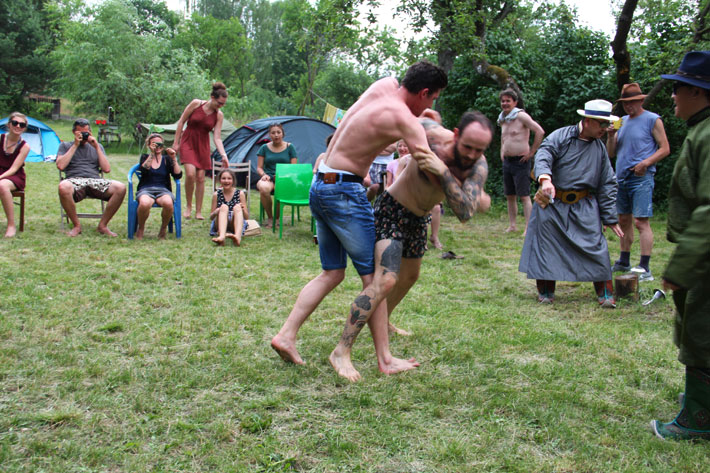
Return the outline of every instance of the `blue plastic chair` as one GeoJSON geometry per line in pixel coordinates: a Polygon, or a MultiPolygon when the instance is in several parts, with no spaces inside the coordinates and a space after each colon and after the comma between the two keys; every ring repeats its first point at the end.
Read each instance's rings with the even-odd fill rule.
{"type": "MultiPolygon", "coordinates": [[[[283,225],[283,215],[287,206],[291,206],[292,210],[291,217],[291,224],[294,225],[294,214],[298,211],[298,219],[300,222],[300,207],[309,205],[309,196],[313,173],[311,164],[306,163],[304,164],[276,164],[274,202],[274,213],[277,205],[280,205],[279,220],[279,238],[282,239],[283,225]]],[[[311,219],[311,226],[313,229],[313,219],[311,219]]]]}
{"type": "MultiPolygon", "coordinates": [[[[140,180],[141,174],[140,164],[136,164],[128,171],[128,198],[127,221],[127,235],[128,239],[133,239],[137,227],[138,219],[137,215],[138,201],[135,199],[133,189],[133,177],[135,176],[140,180]]],[[[175,183],[175,199],[173,216],[168,225],[168,229],[169,233],[173,233],[173,223],[174,225],[176,238],[181,238],[181,192],[180,179],[174,179],[175,183]]],[[[161,207],[154,203],[153,207],[161,207]]]]}

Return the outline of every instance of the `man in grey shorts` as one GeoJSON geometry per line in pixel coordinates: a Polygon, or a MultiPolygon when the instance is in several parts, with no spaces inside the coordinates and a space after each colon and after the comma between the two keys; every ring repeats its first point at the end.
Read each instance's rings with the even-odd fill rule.
{"type": "Polygon", "coordinates": [[[72,237],[79,235],[82,231],[75,204],[87,197],[95,198],[108,201],[97,228],[98,232],[113,237],[118,236],[108,228],[108,223],[120,207],[126,192],[126,185],[120,182],[101,178],[99,170],[104,173],[110,173],[110,166],[103,148],[91,133],[91,128],[87,119],[78,119],[73,123],[74,142],[61,142],[58,151],[56,165],[60,171],[64,171],[66,178],[59,183],[58,191],[61,205],[74,226],[67,234],[72,237]]]}

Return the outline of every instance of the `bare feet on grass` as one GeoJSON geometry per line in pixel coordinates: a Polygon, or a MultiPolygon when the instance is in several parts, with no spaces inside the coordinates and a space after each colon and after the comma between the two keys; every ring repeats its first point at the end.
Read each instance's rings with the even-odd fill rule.
{"type": "Polygon", "coordinates": [[[226,236],[226,237],[231,239],[233,244],[236,246],[240,246],[240,241],[236,235],[231,233],[227,233],[226,236]]]}
{"type": "Polygon", "coordinates": [[[436,249],[443,249],[443,245],[438,238],[430,238],[429,240],[433,245],[436,249]]]}
{"type": "Polygon", "coordinates": [[[349,356],[340,355],[336,354],[337,347],[329,356],[329,360],[338,375],[344,377],[352,382],[360,381],[361,377],[360,373],[355,369],[349,356]]]}
{"type": "Polygon", "coordinates": [[[71,237],[75,237],[81,234],[82,230],[80,226],[78,225],[77,225],[68,232],[67,233],[68,236],[71,237]]]}
{"type": "Polygon", "coordinates": [[[198,220],[204,220],[204,218],[201,213],[197,213],[195,217],[197,221],[198,220]]]}
{"type": "Polygon", "coordinates": [[[276,335],[271,339],[271,346],[284,361],[301,365],[306,364],[303,360],[296,349],[295,344],[276,335]]]}
{"type": "Polygon", "coordinates": [[[211,240],[218,246],[223,246],[225,245],[225,241],[224,238],[216,237],[215,237],[211,240]]]}
{"type": "Polygon", "coordinates": [[[398,328],[392,324],[390,322],[388,325],[388,331],[390,334],[395,333],[399,335],[406,336],[411,336],[412,332],[407,331],[403,329],[398,328]]]}
{"type": "Polygon", "coordinates": [[[378,367],[381,372],[388,375],[406,371],[411,370],[415,368],[420,366],[420,362],[419,364],[414,357],[407,360],[392,357],[388,364],[378,360],[378,367]]]}
{"type": "Polygon", "coordinates": [[[183,218],[186,219],[186,220],[191,218],[191,207],[186,207],[186,208],[183,214],[183,218]]]}
{"type": "Polygon", "coordinates": [[[97,231],[102,234],[111,237],[117,237],[118,235],[114,232],[113,232],[106,226],[99,225],[97,228],[97,231]]]}
{"type": "Polygon", "coordinates": [[[8,226],[5,234],[5,238],[11,238],[15,236],[17,231],[15,226],[8,226]]]}
{"type": "Polygon", "coordinates": [[[510,226],[503,232],[506,233],[517,232],[517,228],[514,226],[510,226]]]}
{"type": "Polygon", "coordinates": [[[144,229],[138,228],[135,233],[135,239],[140,240],[142,240],[144,235],[144,229]]]}
{"type": "Polygon", "coordinates": [[[167,228],[163,227],[162,226],[158,234],[158,239],[163,240],[166,238],[167,230],[167,228]]]}

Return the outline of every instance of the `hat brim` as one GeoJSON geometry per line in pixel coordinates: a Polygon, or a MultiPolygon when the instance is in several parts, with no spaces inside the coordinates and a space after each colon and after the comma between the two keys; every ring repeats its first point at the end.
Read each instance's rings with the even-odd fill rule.
{"type": "Polygon", "coordinates": [[[615,102],[625,102],[643,100],[647,97],[647,94],[640,94],[630,97],[620,98],[615,102]]]}
{"type": "Polygon", "coordinates": [[[583,117],[595,119],[601,121],[606,121],[613,122],[619,120],[619,117],[614,115],[604,116],[596,115],[592,115],[585,113],[585,110],[581,110],[579,109],[578,108],[577,113],[583,117]]]}
{"type": "Polygon", "coordinates": [[[681,82],[694,86],[705,89],[710,89],[710,82],[698,79],[686,77],[674,74],[668,75],[661,75],[662,80],[663,79],[681,82]]]}

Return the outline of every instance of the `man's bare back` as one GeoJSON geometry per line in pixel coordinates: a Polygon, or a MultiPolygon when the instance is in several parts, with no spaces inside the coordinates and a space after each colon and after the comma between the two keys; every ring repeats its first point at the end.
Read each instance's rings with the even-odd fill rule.
{"type": "Polygon", "coordinates": [[[324,163],[331,168],[352,173],[362,177],[366,176],[370,166],[378,153],[391,143],[403,138],[409,147],[427,146],[425,134],[416,117],[405,101],[406,90],[400,87],[395,78],[385,78],[374,83],[348,111],[333,137],[332,146],[328,148],[324,163]]]}

